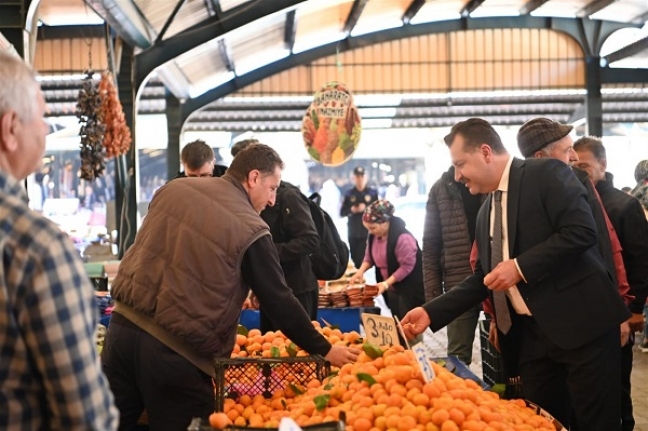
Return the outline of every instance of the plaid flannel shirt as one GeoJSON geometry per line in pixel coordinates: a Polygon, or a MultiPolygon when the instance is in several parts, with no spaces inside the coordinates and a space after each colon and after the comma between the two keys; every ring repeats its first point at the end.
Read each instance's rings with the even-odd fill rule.
{"type": "Polygon", "coordinates": [[[28,208],[26,195],[21,184],[0,170],[0,248],[3,262],[0,275],[0,430],[115,430],[118,424],[118,412],[113,402],[113,397],[101,368],[96,348],[97,313],[93,288],[82,264],[81,260],[70,239],[51,222],[28,208]]]}

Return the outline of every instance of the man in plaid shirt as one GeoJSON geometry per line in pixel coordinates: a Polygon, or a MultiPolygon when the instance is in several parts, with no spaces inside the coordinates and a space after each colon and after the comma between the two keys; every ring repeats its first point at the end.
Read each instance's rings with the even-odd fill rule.
{"type": "Polygon", "coordinates": [[[45,101],[34,74],[19,58],[0,52],[0,247],[3,256],[0,271],[0,430],[115,430],[118,424],[118,413],[97,356],[95,336],[97,320],[94,291],[77,252],[69,239],[51,222],[30,210],[21,181],[39,167],[44,150],[48,127],[44,121],[45,101]]]}

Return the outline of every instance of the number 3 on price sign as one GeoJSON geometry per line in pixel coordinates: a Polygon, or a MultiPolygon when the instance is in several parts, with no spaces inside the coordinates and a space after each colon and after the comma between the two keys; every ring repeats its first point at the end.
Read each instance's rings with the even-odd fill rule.
{"type": "Polygon", "coordinates": [[[378,346],[389,346],[400,345],[395,323],[392,317],[376,315],[368,313],[362,313],[361,317],[365,331],[367,341],[378,346]]]}

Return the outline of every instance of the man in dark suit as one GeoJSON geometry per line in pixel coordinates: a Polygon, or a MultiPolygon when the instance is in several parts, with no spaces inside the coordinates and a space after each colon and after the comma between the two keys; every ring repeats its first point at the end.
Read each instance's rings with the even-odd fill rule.
{"type": "Polygon", "coordinates": [[[633,316],[629,321],[629,341],[622,346],[622,431],[632,431],[635,424],[631,393],[631,378],[633,358],[632,348],[635,343],[634,333],[643,329],[644,319],[642,314],[648,291],[648,225],[641,205],[637,199],[614,187],[612,174],[607,171],[607,161],[606,150],[600,138],[586,135],[575,142],[574,148],[579,158],[576,166],[587,172],[596,187],[606,211],[618,235],[622,249],[622,256],[630,287],[630,293],[633,297],[628,305],[633,316]]]}
{"type": "Polygon", "coordinates": [[[516,160],[506,152],[497,134],[487,121],[473,118],[455,125],[445,140],[450,149],[456,180],[464,183],[473,194],[493,192],[481,208],[477,219],[476,238],[479,255],[475,273],[444,295],[410,312],[402,321],[407,337],[421,334],[429,325],[434,331],[442,328],[462,313],[489,297],[494,305],[501,351],[509,374],[522,376],[524,397],[546,409],[564,424],[569,424],[571,405],[582,428],[589,431],[620,430],[620,341],[619,326],[630,314],[618,294],[596,248],[596,230],[584,187],[565,163],[551,159],[516,160]]]}

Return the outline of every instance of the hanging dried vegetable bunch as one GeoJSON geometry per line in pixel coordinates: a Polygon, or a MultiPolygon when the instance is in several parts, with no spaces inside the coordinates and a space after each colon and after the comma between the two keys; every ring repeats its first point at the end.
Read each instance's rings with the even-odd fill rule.
{"type": "Polygon", "coordinates": [[[105,133],[103,143],[106,153],[107,158],[111,158],[125,153],[129,150],[132,139],[130,130],[126,123],[121,103],[118,98],[117,91],[111,73],[105,71],[99,84],[99,92],[101,99],[101,112],[100,116],[101,120],[105,125],[105,133]]]}
{"type": "Polygon", "coordinates": [[[76,115],[79,119],[81,126],[79,134],[81,138],[80,149],[81,160],[80,177],[85,180],[92,181],[97,177],[101,176],[105,168],[105,154],[103,145],[104,133],[105,129],[99,116],[101,103],[101,98],[98,89],[98,83],[93,79],[94,71],[88,70],[82,84],[82,88],[79,92],[76,110],[76,115]]]}

